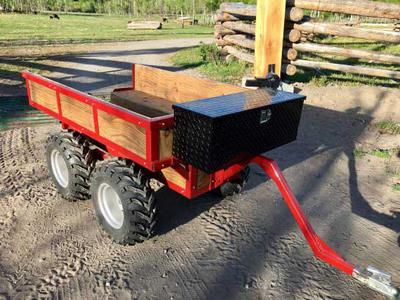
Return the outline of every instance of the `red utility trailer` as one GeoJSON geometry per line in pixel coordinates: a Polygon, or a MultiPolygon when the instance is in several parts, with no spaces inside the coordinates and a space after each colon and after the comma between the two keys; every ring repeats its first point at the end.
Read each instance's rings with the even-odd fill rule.
{"type": "Polygon", "coordinates": [[[144,241],[152,236],[157,217],[157,203],[150,182],[155,179],[190,199],[214,190],[224,196],[240,191],[246,182],[249,172],[248,167],[250,163],[258,164],[277,185],[284,199],[316,257],[328,263],[372,288],[390,297],[399,297],[399,291],[391,283],[391,276],[372,267],[361,270],[346,261],[319,238],[309,223],[277,164],[272,160],[259,154],[289,142],[296,138],[304,97],[295,94],[263,88],[254,90],[166,71],[141,65],[132,65],[132,86],[115,90],[104,99],[81,92],[27,71],[23,72],[26,83],[30,105],[61,121],[62,131],[49,137],[47,141],[46,153],[49,170],[55,185],[63,197],[69,200],[92,199],[99,222],[105,231],[118,243],[131,244],[144,241]]]}

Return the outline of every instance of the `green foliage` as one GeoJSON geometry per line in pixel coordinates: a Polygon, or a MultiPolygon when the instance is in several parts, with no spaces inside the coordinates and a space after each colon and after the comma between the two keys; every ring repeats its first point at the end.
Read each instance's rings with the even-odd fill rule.
{"type": "Polygon", "coordinates": [[[392,185],[392,189],[395,191],[396,191],[400,192],[400,183],[396,183],[392,185]]]}
{"type": "Polygon", "coordinates": [[[356,148],[353,150],[353,154],[355,158],[361,158],[365,156],[368,152],[360,148],[356,148]]]}
{"type": "Polygon", "coordinates": [[[176,65],[186,68],[196,68],[196,70],[210,78],[223,82],[232,83],[240,83],[242,77],[251,72],[251,66],[247,63],[236,61],[225,62],[221,57],[220,53],[217,47],[213,45],[200,45],[202,46],[179,51],[171,57],[171,61],[176,65]]]}
{"type": "Polygon", "coordinates": [[[200,44],[199,50],[202,62],[204,63],[208,63],[219,64],[221,61],[221,55],[220,51],[216,45],[212,44],[202,44],[201,46],[200,44]]]}
{"type": "Polygon", "coordinates": [[[374,150],[373,150],[369,153],[372,155],[379,158],[383,158],[385,159],[390,158],[391,154],[391,151],[387,149],[376,149],[374,150]]]}
{"type": "MultiPolygon", "coordinates": [[[[190,15],[194,13],[202,13],[205,11],[211,12],[219,8],[221,0],[133,0],[48,0],[0,0],[0,5],[7,11],[13,11],[28,12],[49,10],[53,11],[76,12],[95,13],[118,14],[122,15],[126,14],[138,16],[153,14],[182,14],[190,15]]],[[[244,3],[255,3],[255,0],[245,0],[244,3]]],[[[239,2],[237,0],[232,2],[239,2]]]]}
{"type": "Polygon", "coordinates": [[[382,133],[391,134],[395,135],[400,134],[400,123],[390,120],[385,120],[381,121],[372,125],[372,127],[378,129],[379,132],[382,133]]]}

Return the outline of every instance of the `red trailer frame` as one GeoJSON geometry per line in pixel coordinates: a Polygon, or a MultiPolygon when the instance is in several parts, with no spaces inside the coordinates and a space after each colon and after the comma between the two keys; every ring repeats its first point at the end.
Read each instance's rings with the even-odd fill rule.
{"type": "MultiPolygon", "coordinates": [[[[316,257],[358,280],[373,289],[391,297],[399,297],[399,291],[391,283],[390,275],[371,267],[361,271],[346,261],[326,244],[315,232],[306,217],[277,164],[271,159],[261,156],[245,159],[227,168],[208,175],[208,184],[199,188],[198,182],[200,170],[171,156],[167,159],[159,160],[160,147],[159,142],[159,131],[163,129],[171,129],[173,125],[173,115],[168,115],[163,117],[149,118],[81,92],[40,76],[24,71],[22,75],[26,79],[29,101],[30,105],[52,116],[60,121],[64,129],[69,129],[79,132],[104,146],[103,151],[104,156],[110,155],[131,160],[152,172],[160,173],[163,169],[170,168],[185,179],[185,186],[180,186],[174,181],[164,177],[164,180],[168,187],[190,199],[209,191],[234,178],[244,168],[251,163],[257,163],[277,185],[288,207],[316,257]],[[100,131],[99,115],[101,111],[138,126],[145,131],[146,153],[145,158],[103,136],[100,131]],[[68,118],[64,115],[62,110],[61,95],[65,95],[90,107],[94,125],[92,129],[87,128],[68,118]],[[37,102],[32,95],[31,86],[32,82],[40,85],[55,93],[56,106],[51,109],[37,102]]],[[[135,66],[133,66],[133,82],[132,87],[118,89],[119,91],[135,89],[135,66]]]]}
{"type": "MultiPolygon", "coordinates": [[[[30,72],[24,71],[21,76],[25,77],[28,96],[30,105],[46,113],[60,121],[63,129],[69,129],[79,132],[104,145],[105,155],[110,154],[111,156],[129,159],[152,172],[159,172],[166,168],[170,167],[181,176],[185,179],[185,186],[180,186],[164,176],[161,176],[169,188],[183,195],[189,199],[192,199],[214,189],[233,178],[245,167],[241,164],[235,164],[228,168],[208,175],[208,184],[204,186],[198,186],[198,179],[200,170],[174,157],[159,161],[159,131],[162,129],[171,129],[173,126],[173,115],[169,115],[161,117],[150,118],[105,101],[30,72]],[[144,158],[129,150],[104,137],[100,134],[98,116],[100,110],[144,129],[146,140],[146,157],[144,158]],[[63,114],[60,96],[61,94],[70,97],[91,107],[92,111],[94,127],[93,131],[64,116],[63,114]],[[41,104],[34,101],[31,95],[31,82],[37,83],[51,90],[55,91],[58,111],[56,112],[41,104]]],[[[132,87],[122,88],[117,89],[114,91],[134,90],[135,65],[133,65],[132,71],[133,81],[132,87]]]]}

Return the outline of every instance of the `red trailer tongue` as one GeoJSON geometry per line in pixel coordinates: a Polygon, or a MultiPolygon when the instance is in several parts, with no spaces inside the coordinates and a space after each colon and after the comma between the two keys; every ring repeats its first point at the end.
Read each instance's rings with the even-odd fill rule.
{"type": "Polygon", "coordinates": [[[308,221],[297,200],[277,164],[274,160],[261,156],[257,156],[252,161],[260,166],[271,179],[276,183],[289,209],[301,230],[316,257],[340,270],[345,273],[353,277],[360,282],[366,285],[372,289],[394,299],[398,299],[400,296],[400,290],[391,284],[391,275],[370,266],[363,270],[358,269],[346,261],[326,244],[315,232],[308,221]]]}

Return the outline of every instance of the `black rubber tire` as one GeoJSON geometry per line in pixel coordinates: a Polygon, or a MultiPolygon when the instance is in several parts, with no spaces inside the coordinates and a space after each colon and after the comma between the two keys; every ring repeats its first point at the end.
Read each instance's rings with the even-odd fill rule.
{"type": "Polygon", "coordinates": [[[219,196],[224,198],[230,196],[234,196],[232,195],[238,194],[243,191],[248,180],[249,175],[250,171],[250,169],[247,165],[241,172],[240,171],[239,178],[232,181],[227,182],[215,189],[215,193],[219,196]]]}
{"type": "Polygon", "coordinates": [[[63,131],[52,135],[46,140],[46,158],[49,172],[58,191],[64,199],[70,201],[85,200],[90,198],[90,175],[93,168],[94,159],[87,140],[85,137],[76,132],[63,131]],[[69,177],[68,184],[66,187],[62,187],[58,182],[53,172],[53,169],[51,163],[51,154],[54,149],[59,151],[67,165],[69,177]]]}
{"type": "Polygon", "coordinates": [[[154,192],[150,186],[150,177],[142,168],[135,166],[131,162],[123,160],[111,159],[98,164],[93,172],[91,188],[92,200],[99,223],[114,241],[122,245],[140,243],[148,239],[153,236],[158,215],[157,210],[157,204],[154,192]],[[103,215],[99,207],[98,190],[102,183],[106,183],[111,186],[118,195],[122,205],[124,218],[122,226],[118,229],[111,226],[103,215]]]}

